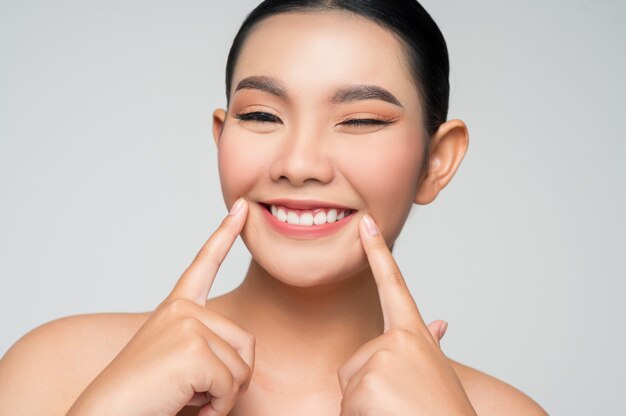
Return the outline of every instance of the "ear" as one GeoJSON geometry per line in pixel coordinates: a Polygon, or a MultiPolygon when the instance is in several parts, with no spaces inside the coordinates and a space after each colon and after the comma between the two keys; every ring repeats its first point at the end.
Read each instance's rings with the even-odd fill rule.
{"type": "Polygon", "coordinates": [[[416,194],[414,202],[421,205],[425,205],[433,201],[441,190],[448,184],[457,170],[467,150],[469,140],[469,136],[467,128],[464,122],[460,120],[451,120],[442,124],[431,139],[430,150],[430,154],[428,160],[429,165],[425,176],[416,194]]]}
{"type": "Polygon", "coordinates": [[[217,146],[223,128],[226,116],[226,111],[220,108],[213,111],[213,134],[215,143],[217,146]]]}

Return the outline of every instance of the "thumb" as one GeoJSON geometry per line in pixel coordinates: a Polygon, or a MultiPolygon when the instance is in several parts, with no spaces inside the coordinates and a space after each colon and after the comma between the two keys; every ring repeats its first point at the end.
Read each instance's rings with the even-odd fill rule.
{"type": "Polygon", "coordinates": [[[443,337],[446,331],[448,326],[448,322],[441,320],[436,320],[428,324],[428,328],[433,338],[439,346],[440,341],[443,337]]]}

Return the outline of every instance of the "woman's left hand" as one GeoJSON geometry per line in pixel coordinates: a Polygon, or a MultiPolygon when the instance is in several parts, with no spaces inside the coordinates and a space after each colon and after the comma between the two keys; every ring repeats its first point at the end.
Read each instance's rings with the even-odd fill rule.
{"type": "Polygon", "coordinates": [[[361,222],[359,228],[362,243],[377,284],[384,320],[384,333],[363,345],[337,370],[343,396],[341,404],[341,416],[380,415],[416,415],[477,416],[451,364],[439,346],[440,335],[431,333],[436,331],[425,324],[402,275],[384,239],[371,217],[367,214],[361,222]]]}

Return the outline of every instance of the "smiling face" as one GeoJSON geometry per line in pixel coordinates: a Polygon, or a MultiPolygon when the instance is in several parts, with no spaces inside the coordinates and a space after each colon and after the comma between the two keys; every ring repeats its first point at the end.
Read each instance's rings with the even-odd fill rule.
{"type": "Polygon", "coordinates": [[[390,246],[397,238],[415,200],[419,185],[426,140],[419,97],[406,63],[400,42],[388,31],[370,20],[345,12],[284,13],[265,19],[250,34],[243,47],[233,77],[229,111],[215,117],[220,177],[224,198],[228,207],[241,195],[250,202],[249,216],[241,237],[258,264],[274,277],[290,285],[301,287],[334,282],[355,274],[368,265],[359,239],[358,222],[366,212],[373,216],[390,246]]]}

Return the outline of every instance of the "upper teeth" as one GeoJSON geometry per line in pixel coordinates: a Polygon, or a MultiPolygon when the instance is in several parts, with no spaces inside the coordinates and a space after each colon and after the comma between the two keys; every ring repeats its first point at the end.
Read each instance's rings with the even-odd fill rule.
{"type": "Polygon", "coordinates": [[[281,206],[271,205],[271,211],[272,215],[282,222],[286,222],[290,224],[307,226],[320,225],[327,223],[333,223],[343,218],[348,214],[350,210],[344,209],[325,209],[319,208],[311,210],[297,210],[300,212],[297,212],[281,206]]]}

